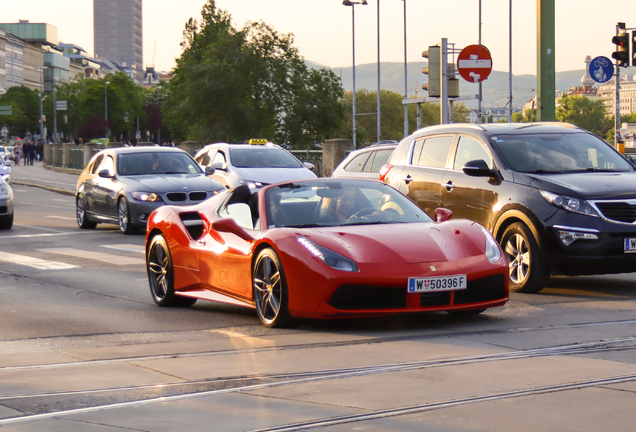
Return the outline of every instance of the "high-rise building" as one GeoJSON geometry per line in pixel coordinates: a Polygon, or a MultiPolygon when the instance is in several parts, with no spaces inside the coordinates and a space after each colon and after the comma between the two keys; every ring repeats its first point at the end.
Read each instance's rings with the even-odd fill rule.
{"type": "Polygon", "coordinates": [[[143,63],[142,16],[142,0],[93,0],[94,6],[94,52],[96,57],[102,57],[116,63],[126,70],[138,83],[142,83],[144,74],[143,63]]]}

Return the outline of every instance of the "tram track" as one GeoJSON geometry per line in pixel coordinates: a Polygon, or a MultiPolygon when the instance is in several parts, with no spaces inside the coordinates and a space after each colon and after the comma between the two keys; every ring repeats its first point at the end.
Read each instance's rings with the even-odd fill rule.
{"type": "Polygon", "coordinates": [[[54,363],[14,366],[6,366],[0,367],[0,372],[34,369],[61,368],[72,367],[82,365],[92,365],[173,359],[220,356],[243,354],[254,354],[277,351],[309,349],[378,344],[404,341],[449,338],[467,338],[473,336],[477,336],[557,330],[591,327],[597,327],[619,325],[629,325],[636,324],[636,320],[618,320],[609,321],[528,327],[523,327],[504,329],[486,329],[456,332],[448,332],[416,335],[412,334],[403,336],[385,337],[367,337],[359,339],[328,342],[322,342],[303,344],[295,344],[267,347],[209,351],[190,353],[180,353],[132,356],[104,359],[84,360],[54,363]]]}
{"type": "MultiPolygon", "coordinates": [[[[459,366],[480,363],[553,356],[578,355],[627,350],[636,350],[636,337],[629,336],[604,340],[490,354],[347,368],[319,370],[280,374],[247,375],[191,381],[183,383],[167,383],[152,385],[41,393],[8,395],[0,397],[0,405],[22,412],[22,416],[0,419],[0,425],[55,416],[62,416],[156,402],[161,402],[233,392],[244,392],[280,386],[357,377],[368,375],[443,367],[459,366]],[[63,406],[82,406],[74,409],[58,409],[63,406]]],[[[328,420],[344,423],[374,419],[384,416],[394,416],[453,406],[460,404],[565,390],[581,387],[600,385],[604,383],[636,381],[636,374],[539,388],[532,388],[437,403],[417,405],[391,410],[383,410],[360,416],[349,416],[328,420]]],[[[329,425],[313,422],[285,426],[293,429],[271,429],[272,431],[299,430],[329,425]]]]}

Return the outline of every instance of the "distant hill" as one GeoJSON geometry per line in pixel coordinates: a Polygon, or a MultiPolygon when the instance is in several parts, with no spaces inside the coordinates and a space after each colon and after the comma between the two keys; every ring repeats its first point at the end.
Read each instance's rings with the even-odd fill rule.
{"type": "MultiPolygon", "coordinates": [[[[502,107],[507,103],[509,92],[509,79],[508,72],[494,70],[482,85],[482,107],[502,107]]],[[[381,67],[381,89],[404,94],[404,63],[394,62],[382,62],[381,67]]],[[[519,109],[534,96],[537,83],[535,75],[513,75],[512,79],[513,95],[513,109],[519,109]]],[[[424,62],[407,63],[409,97],[415,96],[417,87],[417,96],[425,98],[428,92],[421,90],[421,85],[427,81],[427,77],[422,73],[422,68],[428,63],[424,62]]],[[[356,89],[377,90],[377,63],[356,65],[356,89]]],[[[581,79],[585,73],[585,69],[560,72],[556,73],[556,90],[565,91],[572,87],[581,85],[581,79]]],[[[352,76],[352,67],[330,68],[335,74],[341,77],[345,90],[351,91],[353,87],[352,76]]],[[[478,91],[478,85],[467,82],[460,78],[460,92],[462,96],[476,95],[478,91]]],[[[621,69],[621,76],[627,74],[632,75],[636,74],[636,68],[621,69]]],[[[465,104],[474,108],[477,104],[476,100],[463,100],[465,104]]],[[[328,68],[328,67],[307,61],[308,66],[315,68],[328,68]]]]}

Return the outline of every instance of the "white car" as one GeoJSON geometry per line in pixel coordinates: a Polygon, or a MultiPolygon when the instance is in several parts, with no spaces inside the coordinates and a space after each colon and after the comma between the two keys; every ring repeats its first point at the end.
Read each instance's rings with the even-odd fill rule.
{"type": "Polygon", "coordinates": [[[379,173],[382,166],[386,164],[389,158],[397,146],[397,142],[387,144],[378,144],[372,145],[350,152],[346,158],[333,170],[332,177],[337,178],[345,178],[364,179],[379,180],[379,173]]]}
{"type": "Polygon", "coordinates": [[[11,166],[10,161],[6,159],[1,155],[0,156],[0,177],[4,179],[8,184],[11,184],[11,166]]]}
{"type": "Polygon", "coordinates": [[[11,229],[13,225],[14,214],[13,203],[13,192],[11,187],[6,182],[1,176],[0,178],[0,229],[11,229]]]}
{"type": "Polygon", "coordinates": [[[280,146],[261,140],[251,140],[249,144],[238,144],[218,143],[207,145],[195,154],[195,160],[202,168],[214,167],[215,171],[209,176],[218,181],[228,188],[251,183],[263,185],[287,181],[314,179],[318,177],[310,170],[315,167],[309,162],[302,163],[292,154],[280,146]]]}
{"type": "Polygon", "coordinates": [[[12,146],[0,146],[0,156],[2,156],[5,160],[9,161],[14,159],[13,155],[13,151],[14,147],[12,146]]]}

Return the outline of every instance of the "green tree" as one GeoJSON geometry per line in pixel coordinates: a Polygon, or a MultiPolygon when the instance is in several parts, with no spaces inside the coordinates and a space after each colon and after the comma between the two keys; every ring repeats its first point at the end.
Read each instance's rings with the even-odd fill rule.
{"type": "Polygon", "coordinates": [[[606,136],[609,123],[607,116],[606,109],[601,99],[594,101],[586,97],[564,95],[559,101],[559,106],[556,111],[556,117],[557,121],[566,122],[571,123],[581,128],[589,131],[599,136],[606,136]]]}
{"type": "Polygon", "coordinates": [[[56,94],[57,100],[67,100],[68,112],[58,112],[58,130],[64,122],[63,116],[67,115],[67,123],[62,128],[68,136],[81,136],[86,140],[91,138],[105,135],[107,127],[113,139],[129,139],[134,136],[134,132],[136,128],[136,116],[140,116],[142,126],[146,126],[146,115],[143,109],[145,102],[144,88],[134,83],[130,77],[124,73],[118,72],[98,80],[90,79],[81,79],[77,81],[64,83],[58,83],[56,94]],[[105,121],[105,108],[108,108],[108,125],[105,121]],[[128,122],[125,121],[125,113],[128,113],[128,122]]]}
{"type": "Polygon", "coordinates": [[[257,137],[284,142],[296,147],[328,138],[340,128],[342,88],[331,71],[315,72],[309,70],[293,45],[293,35],[281,35],[265,23],[249,23],[241,30],[235,29],[227,12],[217,8],[214,0],[208,0],[201,11],[201,20],[190,19],[186,24],[181,45],[184,51],[177,61],[164,110],[164,119],[177,139],[192,139],[204,142],[217,141],[240,142],[257,137]]]}
{"type": "Polygon", "coordinates": [[[6,93],[0,96],[0,105],[12,106],[12,115],[8,116],[0,116],[0,128],[6,126],[9,131],[9,135],[23,136],[28,132],[35,134],[39,134],[39,105],[38,92],[30,89],[25,86],[15,86],[8,89],[6,93]]]}
{"type": "Polygon", "coordinates": [[[537,110],[535,109],[528,109],[523,113],[513,113],[513,122],[520,123],[527,123],[534,122],[538,121],[538,117],[537,110]]]}

